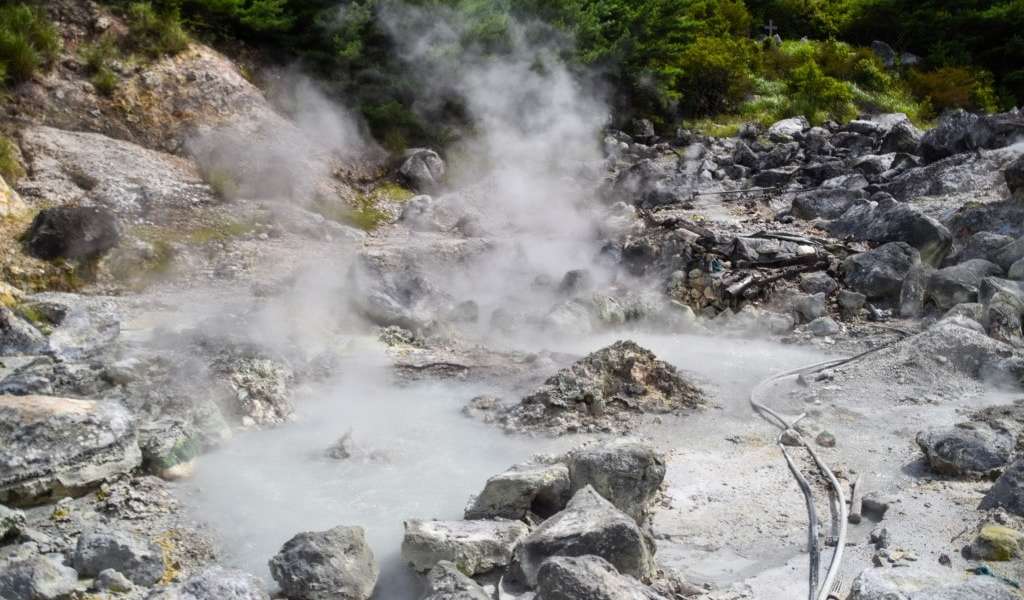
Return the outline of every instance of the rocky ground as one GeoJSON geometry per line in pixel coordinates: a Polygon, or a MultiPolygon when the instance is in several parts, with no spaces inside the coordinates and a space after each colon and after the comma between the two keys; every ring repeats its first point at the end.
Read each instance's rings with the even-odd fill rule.
{"type": "Polygon", "coordinates": [[[376,149],[319,143],[221,54],[198,43],[177,57],[118,66],[125,83],[111,99],[96,94],[82,71],[78,48],[120,22],[90,2],[53,2],[50,10],[66,39],[58,68],[15,90],[2,118],[28,173],[16,182],[0,182],[0,264],[0,596],[5,600],[84,598],[319,598],[788,599],[806,595],[808,548],[805,503],[776,443],[782,433],[816,497],[825,565],[832,553],[827,485],[801,444],[809,445],[834,472],[853,511],[835,597],[859,600],[1017,598],[1024,575],[1024,519],[1021,382],[1024,375],[1024,115],[951,113],[925,133],[899,114],[815,127],[797,117],[722,140],[681,131],[671,140],[657,138],[649,124],[604,133],[602,156],[558,179],[569,220],[549,229],[494,209],[495,179],[457,185],[444,176],[453,166],[429,149],[390,159],[376,149]],[[337,216],[370,196],[385,224],[368,233],[337,216]],[[268,551],[248,532],[267,520],[295,526],[268,551]],[[750,394],[791,419],[806,416],[785,433],[750,409],[750,394]],[[759,386],[778,373],[837,357],[857,357],[850,362],[759,386]],[[288,164],[274,171],[280,152],[238,152],[239,141],[263,149],[288,139],[288,164]],[[392,497],[363,493],[390,480],[392,497]],[[267,518],[275,504],[291,507],[287,518],[267,518]],[[256,492],[215,506],[238,487],[256,492]],[[353,478],[339,483],[331,465],[342,465],[353,478]],[[399,390],[407,404],[390,404],[390,390],[399,390]],[[288,481],[260,482],[271,471],[288,481]]]}

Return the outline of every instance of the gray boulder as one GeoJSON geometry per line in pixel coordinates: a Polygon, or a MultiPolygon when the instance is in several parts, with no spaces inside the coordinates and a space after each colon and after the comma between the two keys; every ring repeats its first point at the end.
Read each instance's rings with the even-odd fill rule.
{"type": "Polygon", "coordinates": [[[25,514],[21,511],[12,509],[0,504],[0,543],[18,533],[25,524],[25,514]]]}
{"type": "Polygon", "coordinates": [[[923,132],[912,124],[909,119],[895,124],[884,136],[881,142],[880,151],[884,153],[901,152],[911,154],[917,154],[923,134],[923,132]]]}
{"type": "Polygon", "coordinates": [[[655,567],[653,558],[655,547],[650,534],[641,529],[632,518],[618,510],[592,488],[588,486],[575,494],[564,511],[545,521],[520,543],[515,553],[515,562],[528,584],[534,587],[537,583],[537,576],[544,561],[553,556],[571,557],[589,555],[598,556],[606,560],[622,573],[647,581],[654,575],[655,567]]]}
{"type": "Polygon", "coordinates": [[[818,218],[831,219],[838,218],[857,202],[867,200],[867,195],[861,190],[842,188],[818,188],[796,193],[793,198],[791,211],[794,216],[801,219],[810,220],[818,218]]]}
{"type": "Polygon", "coordinates": [[[1009,243],[996,251],[992,260],[1002,268],[1007,270],[1016,262],[1024,257],[1024,236],[1009,243]]]}
{"type": "Polygon", "coordinates": [[[115,569],[135,584],[148,587],[153,585],[162,579],[165,569],[162,550],[158,545],[142,537],[126,531],[111,529],[97,529],[80,535],[72,560],[73,567],[83,576],[93,577],[108,569],[115,569]]]}
{"type": "Polygon", "coordinates": [[[123,593],[130,591],[133,587],[132,583],[125,575],[114,569],[105,569],[96,576],[93,585],[95,589],[102,592],[123,593]]]}
{"type": "Polygon", "coordinates": [[[6,306],[0,305],[0,356],[6,356],[32,354],[38,354],[46,350],[48,345],[46,337],[30,323],[17,315],[6,306]]]}
{"type": "Polygon", "coordinates": [[[437,189],[443,181],[445,174],[445,164],[437,152],[429,149],[418,148],[408,150],[404,156],[404,160],[399,169],[399,174],[407,184],[419,192],[428,193],[437,189]]]}
{"type": "Polygon", "coordinates": [[[1024,281],[1024,258],[1023,258],[1013,263],[1007,271],[1007,278],[1019,281],[1024,281]]]}
{"type": "Polygon", "coordinates": [[[918,251],[905,242],[890,242],[872,250],[849,257],[842,263],[847,285],[852,289],[862,293],[869,298],[881,299],[898,297],[908,273],[921,262],[918,251]]]}
{"type": "Polygon", "coordinates": [[[979,506],[979,510],[987,510],[997,508],[1003,508],[1012,513],[1019,516],[1024,516],[1024,459],[1018,459],[1008,466],[984,496],[979,506]]]}
{"type": "Polygon", "coordinates": [[[829,296],[838,289],[838,283],[830,276],[826,272],[820,272],[805,273],[800,276],[799,286],[802,291],[809,294],[823,293],[827,296],[829,296]]]}
{"type": "Polygon", "coordinates": [[[962,248],[950,262],[957,263],[972,259],[983,259],[996,262],[995,258],[998,251],[1014,241],[1013,237],[988,231],[979,231],[969,237],[962,248]]]}
{"type": "Polygon", "coordinates": [[[792,308],[805,322],[809,322],[826,314],[826,295],[820,292],[815,294],[798,295],[792,299],[791,304],[792,308]]]}
{"type": "Polygon", "coordinates": [[[538,600],[665,600],[664,597],[632,577],[622,575],[607,561],[597,556],[588,555],[577,557],[552,557],[542,564],[537,574],[538,600]]]}
{"type": "Polygon", "coordinates": [[[70,598],[77,585],[77,574],[74,569],[68,567],[48,556],[40,554],[34,543],[0,547],[0,597],[4,600],[64,600],[70,598]]]}
{"type": "Polygon", "coordinates": [[[771,125],[768,130],[768,135],[771,140],[780,143],[788,142],[799,136],[806,130],[810,128],[810,124],[806,118],[802,116],[798,116],[781,120],[771,125]]]}
{"type": "Polygon", "coordinates": [[[928,282],[927,297],[932,300],[939,309],[946,310],[958,304],[977,301],[979,288],[982,280],[987,277],[1003,275],[1003,270],[998,265],[983,259],[971,259],[957,265],[937,270],[930,277],[928,282]]]}
{"type": "Polygon", "coordinates": [[[910,319],[920,317],[923,313],[928,290],[928,286],[933,270],[925,265],[917,265],[908,272],[901,288],[899,299],[899,315],[910,319]]]}
{"type": "Polygon", "coordinates": [[[246,572],[214,566],[203,570],[181,583],[157,591],[150,595],[146,600],[271,600],[260,579],[246,572]]]}
{"type": "Polygon", "coordinates": [[[820,317],[810,322],[808,326],[809,331],[815,336],[820,337],[835,335],[841,332],[842,330],[841,326],[832,318],[826,316],[824,317],[820,317]]]}
{"type": "Polygon", "coordinates": [[[995,578],[982,576],[971,577],[965,581],[962,576],[955,575],[948,570],[944,571],[916,567],[896,569],[870,568],[865,570],[854,580],[848,600],[1012,600],[1020,597],[1015,592],[995,578]]]}
{"type": "Polygon", "coordinates": [[[943,475],[985,477],[1006,465],[1009,461],[1014,442],[1009,436],[993,432],[985,428],[978,429],[959,427],[955,427],[950,429],[922,432],[917,435],[917,442],[933,470],[943,475]]]}
{"type": "Polygon", "coordinates": [[[326,531],[299,533],[283,545],[280,552],[269,561],[271,574],[288,600],[368,600],[372,595],[379,573],[379,568],[361,527],[339,526],[326,531]]]}
{"type": "Polygon", "coordinates": [[[498,520],[434,521],[418,520],[409,520],[404,523],[405,532],[401,548],[402,559],[418,571],[425,572],[434,568],[441,560],[455,563],[463,573],[474,576],[489,572],[496,568],[505,567],[511,562],[515,545],[529,532],[529,528],[521,521],[498,520]]]}
{"type": "Polygon", "coordinates": [[[569,469],[565,464],[525,464],[514,466],[502,473],[489,478],[483,490],[472,502],[465,512],[465,519],[486,519],[490,518],[523,519],[530,513],[546,518],[562,510],[571,497],[569,469]]]}
{"type": "Polygon", "coordinates": [[[639,523],[644,520],[665,476],[666,470],[664,458],[650,446],[635,440],[615,439],[572,451],[568,456],[569,471],[573,493],[590,486],[621,511],[631,516],[639,523]]]}
{"type": "Polygon", "coordinates": [[[929,163],[952,155],[975,150],[981,147],[981,140],[978,135],[979,125],[979,116],[960,109],[943,115],[937,126],[922,136],[920,147],[920,153],[929,163]]]}
{"type": "Polygon", "coordinates": [[[0,396],[0,449],[0,502],[17,505],[45,502],[87,490],[110,476],[128,472],[140,465],[142,458],[132,417],[120,404],[112,400],[98,401],[42,396],[0,396]]]}
{"type": "Polygon", "coordinates": [[[121,236],[116,217],[109,209],[97,207],[82,207],[60,206],[40,211],[34,219],[24,237],[26,250],[32,256],[46,261],[60,258],[75,259],[91,259],[99,257],[118,245],[121,236]]]}
{"type": "Polygon", "coordinates": [[[472,579],[463,574],[454,563],[447,561],[441,561],[431,569],[427,576],[427,587],[422,600],[493,600],[490,595],[472,579]]]}
{"type": "Polygon", "coordinates": [[[889,242],[905,242],[919,251],[923,261],[932,266],[938,266],[948,253],[952,245],[952,236],[948,229],[935,219],[922,213],[917,208],[905,203],[895,201],[890,195],[883,193],[876,193],[869,202],[859,203],[853,206],[839,218],[827,224],[826,229],[835,236],[860,241],[866,241],[882,244],[889,242]]]}
{"type": "Polygon", "coordinates": [[[1024,192],[1024,154],[1004,169],[1004,177],[1008,188],[1013,196],[1018,197],[1024,192]]]}

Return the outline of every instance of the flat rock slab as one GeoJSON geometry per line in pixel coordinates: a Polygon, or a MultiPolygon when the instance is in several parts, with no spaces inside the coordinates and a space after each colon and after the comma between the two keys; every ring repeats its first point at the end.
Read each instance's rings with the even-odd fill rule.
{"type": "Polygon", "coordinates": [[[520,521],[502,520],[437,521],[410,520],[405,522],[405,534],[402,545],[402,558],[418,571],[425,572],[435,567],[440,561],[449,561],[457,565],[460,571],[469,575],[482,574],[507,565],[512,561],[514,549],[519,541],[528,534],[529,528],[520,521]]]}
{"type": "Polygon", "coordinates": [[[141,464],[141,452],[138,445],[133,419],[123,406],[113,401],[97,401],[32,395],[26,396],[0,396],[0,502],[10,505],[21,505],[41,503],[82,492],[113,475],[128,472],[141,464]]]}

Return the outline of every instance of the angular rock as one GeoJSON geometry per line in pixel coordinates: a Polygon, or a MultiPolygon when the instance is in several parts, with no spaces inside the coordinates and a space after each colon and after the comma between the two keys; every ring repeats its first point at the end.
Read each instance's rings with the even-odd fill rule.
{"type": "Polygon", "coordinates": [[[880,151],[885,153],[898,152],[913,154],[917,153],[924,133],[916,127],[908,120],[896,123],[884,136],[881,143],[880,151]]]}
{"type": "Polygon", "coordinates": [[[74,569],[67,567],[51,557],[40,554],[34,542],[25,544],[0,547],[0,597],[4,600],[63,600],[70,598],[77,585],[77,574],[74,569]]]}
{"type": "Polygon", "coordinates": [[[25,516],[23,512],[18,510],[14,510],[0,504],[0,543],[17,534],[25,524],[25,516]]]}
{"type": "Polygon", "coordinates": [[[919,251],[924,262],[933,266],[939,265],[952,247],[952,236],[948,229],[932,217],[923,214],[916,208],[905,203],[897,202],[888,194],[878,193],[873,196],[871,201],[854,205],[839,218],[825,226],[828,231],[838,237],[883,244],[890,242],[905,242],[919,251]]]}
{"type": "Polygon", "coordinates": [[[816,188],[816,189],[800,192],[793,196],[791,213],[798,218],[808,220],[819,218],[830,219],[838,218],[857,202],[867,200],[867,195],[861,190],[854,190],[843,188],[816,188]]]}
{"type": "Polygon", "coordinates": [[[543,563],[552,556],[573,557],[589,555],[599,556],[609,562],[620,572],[644,581],[650,580],[656,570],[653,559],[654,544],[648,533],[640,529],[634,520],[614,507],[591,487],[586,487],[575,494],[564,511],[545,521],[528,536],[521,541],[515,553],[517,565],[529,585],[536,586],[538,573],[543,563]]]}
{"type": "Polygon", "coordinates": [[[917,442],[933,470],[943,475],[983,477],[991,475],[1009,462],[1014,443],[1010,437],[990,431],[985,428],[973,429],[955,427],[950,429],[922,432],[917,435],[917,442]]]}
{"type": "Polygon", "coordinates": [[[978,258],[996,262],[995,258],[998,251],[1014,241],[1013,237],[988,231],[980,231],[972,235],[965,243],[963,249],[949,262],[958,263],[972,259],[978,258]]]}
{"type": "Polygon", "coordinates": [[[144,538],[126,531],[105,528],[86,532],[80,535],[72,561],[74,567],[82,576],[93,577],[108,569],[113,569],[123,574],[134,584],[148,587],[154,585],[163,578],[165,567],[161,547],[144,538]]]}
{"type": "Polygon", "coordinates": [[[446,169],[444,162],[436,152],[429,149],[418,148],[408,150],[405,154],[404,161],[399,169],[400,176],[414,189],[421,192],[428,193],[436,190],[443,181],[446,169]]]}
{"type": "Polygon", "coordinates": [[[9,356],[41,353],[47,349],[48,345],[46,337],[35,327],[27,321],[17,315],[7,307],[0,304],[0,356],[9,356]]]}
{"type": "Polygon", "coordinates": [[[588,555],[577,557],[551,557],[542,564],[537,575],[538,600],[667,600],[663,596],[634,578],[622,575],[607,561],[597,556],[588,555]]]}
{"type": "Polygon", "coordinates": [[[899,315],[908,318],[918,318],[923,314],[925,301],[927,296],[928,286],[933,270],[925,265],[917,265],[908,272],[900,290],[899,303],[899,315]]]}
{"type": "Polygon", "coordinates": [[[808,326],[809,331],[815,336],[820,337],[835,335],[841,332],[842,328],[836,321],[829,317],[825,316],[826,317],[820,317],[810,322],[808,326]]]}
{"type": "Polygon", "coordinates": [[[544,518],[552,516],[563,508],[571,497],[569,469],[565,464],[526,464],[514,466],[502,473],[488,479],[483,490],[465,511],[465,519],[487,519],[491,518],[524,519],[530,512],[544,518]]]}
{"type": "Polygon", "coordinates": [[[280,552],[270,560],[269,565],[272,576],[289,600],[369,600],[376,585],[379,569],[361,527],[339,526],[326,531],[299,533],[283,545],[280,552]]]}
{"type": "Polygon", "coordinates": [[[514,549],[519,541],[528,534],[529,528],[521,521],[494,520],[439,521],[409,520],[404,523],[405,531],[401,549],[402,559],[419,572],[431,571],[440,561],[449,561],[457,565],[461,572],[471,576],[480,575],[506,566],[511,562],[514,549]]]}
{"type": "Polygon", "coordinates": [[[849,257],[843,264],[847,285],[854,290],[865,294],[868,298],[885,299],[899,296],[905,279],[910,271],[920,263],[920,256],[917,250],[904,242],[890,242],[872,250],[849,257]]]}
{"type": "Polygon", "coordinates": [[[970,549],[970,555],[974,560],[1006,561],[1018,558],[1024,553],[1024,534],[1016,530],[992,523],[983,526],[971,544],[970,549]]]}
{"type": "Polygon", "coordinates": [[[666,470],[664,458],[650,446],[639,441],[627,439],[617,439],[574,450],[567,455],[573,494],[589,486],[623,512],[631,516],[639,523],[643,522],[664,479],[666,470]]]}
{"type": "Polygon", "coordinates": [[[1021,196],[1024,191],[1024,154],[1005,169],[1003,174],[1008,188],[1015,197],[1021,196]]]}
{"type": "Polygon", "coordinates": [[[864,306],[867,299],[866,295],[850,290],[843,289],[839,291],[838,300],[840,307],[845,316],[849,316],[856,315],[864,306]]]}
{"type": "Polygon", "coordinates": [[[768,133],[769,138],[773,141],[785,143],[799,136],[806,130],[810,128],[810,124],[806,118],[801,116],[780,120],[769,126],[768,133]]]}
{"type": "Polygon", "coordinates": [[[421,600],[493,600],[490,595],[472,579],[463,574],[453,562],[441,561],[427,574],[427,588],[421,600]]]}
{"type": "Polygon", "coordinates": [[[965,582],[962,576],[949,572],[914,567],[897,569],[869,568],[861,572],[854,581],[848,600],[1011,600],[1018,597],[1013,590],[993,577],[977,576],[968,578],[965,582]]]}
{"type": "Polygon", "coordinates": [[[1024,516],[1024,459],[1019,459],[1010,464],[985,495],[979,506],[979,510],[987,510],[1001,507],[1018,516],[1024,516]]]}
{"type": "Polygon", "coordinates": [[[796,296],[791,303],[793,309],[805,322],[809,322],[826,314],[826,298],[824,293],[816,293],[796,296]]]}
{"type": "Polygon", "coordinates": [[[1024,259],[1024,236],[1013,241],[996,251],[992,260],[1002,268],[1008,270],[1013,264],[1019,260],[1024,259]]]}
{"type": "Polygon", "coordinates": [[[809,294],[823,293],[827,296],[829,296],[838,289],[838,283],[830,276],[826,272],[817,272],[801,274],[800,279],[799,286],[802,291],[809,294]]]}
{"type": "Polygon", "coordinates": [[[922,138],[920,146],[920,153],[929,163],[952,155],[975,150],[981,146],[978,136],[978,115],[959,109],[943,115],[936,127],[926,133],[922,138]]]}
{"type": "Polygon", "coordinates": [[[25,235],[25,244],[27,252],[34,257],[46,260],[53,260],[58,258],[77,259],[91,259],[99,257],[118,245],[121,236],[116,217],[110,210],[98,207],[74,207],[63,206],[42,210],[37,214],[25,235]]]}
{"type": "Polygon", "coordinates": [[[0,447],[0,502],[17,505],[52,501],[61,497],[82,492],[111,476],[128,472],[140,465],[142,460],[132,417],[117,401],[95,401],[43,396],[0,396],[0,439],[5,441],[0,447]]]}
{"type": "Polygon", "coordinates": [[[122,593],[130,591],[133,587],[132,582],[120,572],[114,569],[105,569],[98,574],[95,579],[93,584],[96,589],[101,592],[122,593]]]}
{"type": "Polygon", "coordinates": [[[946,310],[958,304],[977,301],[979,286],[985,277],[1002,275],[1003,271],[999,266],[984,259],[971,259],[957,265],[937,270],[930,277],[928,283],[927,296],[941,310],[946,310]]]}

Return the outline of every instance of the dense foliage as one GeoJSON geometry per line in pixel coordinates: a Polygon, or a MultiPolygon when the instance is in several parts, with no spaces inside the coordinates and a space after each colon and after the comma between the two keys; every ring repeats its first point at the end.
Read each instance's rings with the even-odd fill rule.
{"type": "MultiPolygon", "coordinates": [[[[1012,0],[407,0],[401,6],[427,9],[459,21],[457,44],[484,54],[509,53],[516,23],[532,24],[530,45],[556,47],[570,67],[598,82],[620,122],[647,116],[666,132],[682,121],[725,124],[751,119],[765,121],[800,113],[815,121],[847,118],[863,111],[898,110],[924,121],[953,106],[988,111],[1012,106],[1024,98],[1024,1],[1012,0]],[[867,46],[880,39],[895,48],[895,64],[885,64],[867,46]],[[775,44],[765,33],[777,31],[784,42],[775,44]]],[[[298,63],[330,85],[330,91],[362,114],[378,138],[390,147],[443,141],[447,126],[464,118],[456,97],[423,102],[421,71],[405,59],[398,46],[422,31],[389,29],[383,15],[394,14],[397,0],[110,0],[126,16],[131,28],[130,51],[152,58],[187,47],[186,29],[204,39],[229,43],[240,39],[282,64],[298,63]]],[[[0,10],[0,67],[8,84],[25,80],[55,57],[60,41],[36,10],[13,4],[0,10]]],[[[117,83],[100,57],[89,66],[96,88],[109,93],[117,83]]],[[[438,57],[453,48],[431,48],[438,57]]]]}

